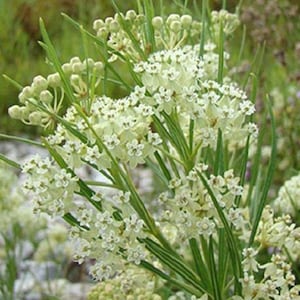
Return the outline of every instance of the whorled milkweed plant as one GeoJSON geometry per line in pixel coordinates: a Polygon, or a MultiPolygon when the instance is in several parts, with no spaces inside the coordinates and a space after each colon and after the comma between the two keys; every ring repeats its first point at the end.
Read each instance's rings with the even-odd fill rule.
{"type": "MultiPolygon", "coordinates": [[[[298,299],[300,287],[296,285],[296,278],[293,272],[294,263],[300,250],[300,238],[299,231],[288,216],[274,218],[272,208],[265,206],[275,161],[274,121],[270,110],[273,137],[271,159],[267,170],[258,168],[262,141],[253,118],[255,111],[254,101],[257,78],[253,73],[253,92],[249,95],[227,75],[226,61],[231,58],[223,49],[227,37],[239,25],[238,16],[224,11],[207,13],[207,2],[203,1],[201,22],[196,21],[189,15],[172,14],[165,17],[155,16],[152,2],[146,0],[138,5],[139,13],[131,10],[124,14],[118,11],[115,16],[94,22],[95,33],[88,32],[73,20],[65,18],[82,32],[84,46],[88,41],[95,45],[99,59],[73,57],[68,63],[61,64],[42,22],[41,27],[43,39],[41,43],[54,70],[47,78],[36,76],[31,86],[23,87],[19,96],[20,104],[9,108],[10,115],[28,124],[42,126],[45,130],[40,145],[49,151],[50,157],[33,156],[19,167],[26,176],[24,188],[32,198],[35,212],[63,217],[70,225],[70,239],[73,243],[74,259],[80,263],[87,259],[94,261],[89,273],[100,283],[88,296],[92,299],[298,299]],[[136,185],[133,169],[150,168],[157,188],[153,188],[153,199],[148,199],[136,185]],[[108,83],[121,87],[128,92],[125,97],[114,99],[106,94],[108,83]],[[86,166],[99,174],[98,180],[80,177],[79,169],[86,166]],[[250,179],[246,176],[247,165],[250,161],[252,166],[250,179]]],[[[6,157],[1,158],[18,167],[6,157]]]]}

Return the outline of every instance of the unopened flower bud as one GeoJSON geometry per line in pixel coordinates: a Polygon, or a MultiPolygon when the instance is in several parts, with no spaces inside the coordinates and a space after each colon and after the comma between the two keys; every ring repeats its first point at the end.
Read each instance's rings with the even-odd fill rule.
{"type": "Polygon", "coordinates": [[[21,108],[20,106],[21,119],[24,120],[28,119],[28,117],[31,112],[30,108],[27,106],[22,106],[21,108]]]}
{"type": "Polygon", "coordinates": [[[181,17],[181,22],[183,29],[187,29],[191,26],[192,22],[192,16],[188,15],[184,15],[182,16],[181,17]]]}
{"type": "Polygon", "coordinates": [[[166,21],[167,25],[170,26],[172,22],[176,21],[180,22],[180,16],[177,14],[173,14],[169,15],[166,21]]]}
{"type": "Polygon", "coordinates": [[[93,24],[93,28],[96,32],[97,31],[102,28],[105,27],[104,21],[102,19],[98,19],[94,21],[93,24]]]}
{"type": "Polygon", "coordinates": [[[72,65],[77,63],[81,63],[81,61],[79,57],[75,56],[76,57],[72,57],[70,60],[70,64],[72,65]]]}
{"type": "Polygon", "coordinates": [[[76,93],[83,94],[87,91],[87,87],[85,83],[80,76],[76,74],[72,74],[70,78],[71,85],[72,85],[76,93]]]}
{"type": "Polygon", "coordinates": [[[111,22],[110,22],[109,26],[109,30],[114,33],[118,32],[120,30],[120,26],[118,22],[114,20],[111,22]]]}
{"type": "Polygon", "coordinates": [[[173,21],[170,25],[170,30],[176,33],[180,32],[181,30],[181,23],[178,21],[173,21]]]}
{"type": "Polygon", "coordinates": [[[45,90],[40,93],[40,97],[39,97],[42,102],[47,103],[48,103],[48,104],[52,102],[53,98],[53,95],[47,90],[45,90]]]}
{"type": "Polygon", "coordinates": [[[129,20],[131,20],[135,19],[137,15],[135,11],[133,10],[128,10],[126,13],[126,14],[125,18],[129,20]]]}
{"type": "Polygon", "coordinates": [[[70,63],[66,63],[62,65],[62,69],[64,72],[64,73],[68,74],[72,73],[72,65],[70,63]]]}
{"type": "Polygon", "coordinates": [[[47,78],[47,79],[49,86],[54,88],[57,87],[61,86],[61,81],[59,73],[52,73],[54,74],[50,74],[47,78]]]}
{"type": "Polygon", "coordinates": [[[33,96],[33,94],[32,87],[28,86],[27,86],[25,87],[24,87],[18,97],[20,102],[21,103],[25,103],[27,99],[33,96]]]}
{"type": "Polygon", "coordinates": [[[80,73],[84,71],[85,67],[85,65],[84,64],[80,62],[75,62],[77,63],[73,63],[72,66],[72,72],[75,73],[80,73]]]}
{"type": "Polygon", "coordinates": [[[139,15],[141,14],[137,15],[136,20],[136,24],[143,24],[145,21],[145,16],[143,15],[139,15]]]}
{"type": "Polygon", "coordinates": [[[47,89],[48,85],[48,84],[47,80],[43,77],[39,75],[39,76],[34,77],[33,82],[31,86],[34,94],[40,94],[40,92],[47,89]]]}
{"type": "Polygon", "coordinates": [[[163,24],[163,18],[159,16],[157,16],[153,18],[152,21],[152,26],[155,28],[153,29],[160,30],[162,28],[163,24]]]}
{"type": "Polygon", "coordinates": [[[89,69],[93,68],[95,63],[93,59],[92,58],[88,58],[84,60],[83,63],[86,68],[91,68],[89,69]]]}
{"type": "Polygon", "coordinates": [[[104,27],[100,28],[97,32],[97,37],[102,38],[106,38],[108,34],[108,32],[106,28],[104,27]]]}
{"type": "Polygon", "coordinates": [[[97,73],[101,73],[103,71],[104,67],[102,62],[98,61],[99,62],[95,62],[94,67],[94,68],[96,72],[97,73]]]}
{"type": "Polygon", "coordinates": [[[195,30],[200,31],[202,27],[200,26],[202,26],[200,22],[196,21],[193,21],[192,24],[192,28],[195,30]]]}
{"type": "Polygon", "coordinates": [[[16,105],[12,105],[14,106],[9,107],[8,112],[9,116],[14,119],[20,119],[22,118],[22,114],[21,111],[20,106],[16,105]]]}
{"type": "Polygon", "coordinates": [[[35,112],[30,113],[29,118],[28,116],[29,122],[33,125],[40,125],[42,120],[42,114],[39,112],[35,111],[35,112]]]}
{"type": "Polygon", "coordinates": [[[115,20],[111,17],[107,17],[106,19],[105,17],[105,24],[108,25],[113,21],[115,20]]]}

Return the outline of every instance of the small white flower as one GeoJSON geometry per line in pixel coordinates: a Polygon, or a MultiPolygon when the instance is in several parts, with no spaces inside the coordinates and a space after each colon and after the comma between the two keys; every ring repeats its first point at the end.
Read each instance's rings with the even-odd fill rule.
{"type": "Polygon", "coordinates": [[[133,139],[132,141],[127,143],[126,146],[128,150],[128,155],[132,157],[141,157],[143,154],[144,144],[140,143],[139,143],[137,139],[133,139]]]}
{"type": "Polygon", "coordinates": [[[120,141],[117,135],[115,134],[111,135],[105,135],[103,139],[105,144],[109,150],[112,150],[116,148],[120,143],[120,141]]]}
{"type": "Polygon", "coordinates": [[[257,272],[258,270],[259,265],[255,258],[258,252],[258,251],[252,248],[245,248],[242,253],[243,253],[244,260],[242,261],[243,267],[245,272],[257,272]]]}
{"type": "Polygon", "coordinates": [[[215,229],[215,225],[213,221],[206,217],[205,216],[202,220],[197,222],[196,225],[198,230],[198,234],[206,236],[209,236],[213,234],[215,229]]]}

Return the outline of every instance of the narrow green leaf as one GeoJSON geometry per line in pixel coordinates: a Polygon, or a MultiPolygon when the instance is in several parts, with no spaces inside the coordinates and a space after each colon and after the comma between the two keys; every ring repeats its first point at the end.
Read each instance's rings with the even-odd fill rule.
{"type": "Polygon", "coordinates": [[[16,162],[10,159],[4,155],[0,153],[0,160],[4,161],[7,164],[15,168],[20,169],[21,169],[20,163],[19,165],[17,162],[16,162]]]}
{"type": "Polygon", "coordinates": [[[189,128],[189,147],[191,157],[193,153],[194,134],[194,127],[195,123],[194,120],[190,119],[189,128]]]}
{"type": "Polygon", "coordinates": [[[193,238],[189,240],[189,243],[193,258],[193,262],[197,273],[201,279],[203,283],[203,285],[208,291],[212,291],[212,289],[209,279],[208,281],[209,276],[208,278],[209,270],[208,272],[207,267],[204,262],[200,250],[197,240],[194,238],[193,238]]]}
{"type": "Polygon", "coordinates": [[[160,168],[164,175],[168,183],[172,178],[172,177],[169,171],[160,155],[156,150],[154,153],[154,155],[155,157],[160,167],[160,168]]]}
{"type": "Polygon", "coordinates": [[[203,285],[196,273],[195,273],[181,260],[171,252],[171,253],[163,248],[158,244],[148,238],[147,238],[143,240],[146,245],[146,248],[154,255],[159,259],[172,270],[177,274],[181,276],[185,281],[192,285],[200,291],[204,293],[206,293],[205,287],[203,285]]]}
{"type": "Polygon", "coordinates": [[[241,62],[243,53],[245,48],[246,34],[246,25],[243,25],[243,31],[242,35],[241,44],[238,56],[238,62],[237,60],[238,66],[241,62]]]}
{"type": "Polygon", "coordinates": [[[223,225],[226,233],[231,260],[233,266],[235,281],[235,287],[239,296],[241,293],[241,285],[239,281],[240,278],[242,278],[242,270],[240,254],[238,248],[237,242],[236,242],[232,231],[224,213],[218,202],[218,201],[204,176],[198,171],[197,172],[197,173],[201,180],[204,186],[207,190],[211,198],[223,225]]]}
{"type": "Polygon", "coordinates": [[[214,167],[214,174],[217,175],[223,175],[224,171],[224,167],[223,150],[223,145],[222,132],[220,128],[218,130],[217,146],[216,151],[216,155],[214,167]]]}
{"type": "Polygon", "coordinates": [[[269,113],[271,121],[271,155],[265,180],[261,197],[257,211],[255,212],[254,219],[252,226],[252,229],[248,245],[249,248],[253,244],[254,240],[256,234],[263,210],[266,204],[268,194],[272,181],[273,175],[275,170],[276,162],[277,147],[276,142],[277,141],[276,137],[276,133],[275,120],[273,114],[271,103],[269,98],[267,98],[268,106],[269,113]]]}
{"type": "Polygon", "coordinates": [[[149,158],[146,158],[145,160],[148,167],[152,170],[154,174],[158,176],[158,177],[167,189],[168,183],[168,181],[165,176],[162,172],[160,168],[158,167],[156,163],[152,162],[149,158]]]}
{"type": "Polygon", "coordinates": [[[13,85],[17,90],[21,91],[23,88],[23,86],[13,79],[7,75],[5,74],[2,75],[4,78],[5,79],[13,85]]]}
{"type": "Polygon", "coordinates": [[[56,53],[56,51],[50,39],[45,27],[43,20],[40,17],[40,28],[44,43],[39,43],[42,45],[46,52],[50,61],[53,63],[55,69],[59,74],[63,84],[65,92],[68,97],[67,101],[70,104],[77,101],[73,93],[70,83],[62,69],[61,64],[56,53]]]}
{"type": "Polygon", "coordinates": [[[142,260],[140,265],[144,268],[157,275],[170,283],[176,288],[181,288],[187,292],[198,297],[199,297],[203,294],[198,290],[191,286],[184,283],[183,281],[177,280],[168,275],[152,265],[149,262],[143,261],[142,260]]]}
{"type": "Polygon", "coordinates": [[[213,241],[212,236],[210,236],[209,241],[209,266],[211,278],[212,286],[213,284],[213,289],[214,299],[217,300],[221,300],[221,296],[220,289],[218,281],[218,277],[216,268],[215,259],[214,257],[215,253],[213,245],[213,241]]]}
{"type": "Polygon", "coordinates": [[[221,292],[222,291],[221,295],[222,295],[224,290],[228,273],[228,248],[226,242],[226,233],[224,229],[225,228],[220,228],[219,231],[219,235],[218,254],[218,279],[221,292]]]}
{"type": "Polygon", "coordinates": [[[0,133],[0,138],[5,139],[12,140],[24,143],[29,144],[36,146],[43,147],[43,145],[39,142],[28,139],[21,137],[9,135],[3,134],[0,133]]]}
{"type": "Polygon", "coordinates": [[[218,83],[221,84],[222,84],[223,80],[224,62],[224,35],[223,26],[223,22],[221,19],[220,23],[219,40],[219,51],[218,51],[219,56],[218,65],[218,83]]]}
{"type": "Polygon", "coordinates": [[[202,26],[201,32],[200,45],[200,57],[203,57],[204,53],[205,36],[206,30],[206,26],[207,20],[206,16],[207,4],[207,0],[202,0],[202,8],[201,12],[202,16],[201,18],[202,26]]]}
{"type": "Polygon", "coordinates": [[[148,49],[148,47],[151,47],[150,51],[153,52],[156,50],[156,46],[154,34],[154,29],[152,25],[152,20],[154,16],[154,10],[153,3],[149,3],[151,2],[148,0],[144,0],[144,9],[146,20],[145,28],[146,44],[146,49],[148,49]]]}

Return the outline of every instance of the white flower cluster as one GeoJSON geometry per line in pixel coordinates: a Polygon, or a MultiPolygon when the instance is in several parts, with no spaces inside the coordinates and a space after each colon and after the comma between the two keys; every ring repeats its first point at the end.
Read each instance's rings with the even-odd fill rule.
{"type": "Polygon", "coordinates": [[[247,248],[243,249],[243,259],[242,263],[244,275],[241,281],[243,293],[243,298],[235,296],[231,299],[236,300],[246,299],[248,300],[261,299],[300,299],[300,285],[296,285],[296,280],[295,276],[292,272],[291,262],[299,260],[300,246],[300,234],[299,227],[292,223],[290,217],[287,215],[277,218],[274,217],[274,212],[270,206],[266,206],[263,212],[256,236],[255,241],[259,244],[256,244],[256,248],[247,248]],[[271,259],[260,265],[257,260],[262,249],[268,249],[272,254],[271,259]],[[256,275],[263,272],[263,276],[260,280],[256,275]]]}
{"type": "Polygon", "coordinates": [[[292,217],[296,217],[300,210],[300,175],[297,175],[292,177],[284,183],[284,184],[280,189],[278,195],[279,196],[275,199],[274,204],[275,211],[291,215],[292,217]]]}
{"type": "Polygon", "coordinates": [[[111,54],[110,61],[116,60],[119,57],[113,53],[116,51],[125,56],[128,56],[132,59],[141,59],[136,47],[145,48],[144,43],[143,35],[144,31],[143,27],[145,24],[145,16],[142,14],[138,14],[133,10],[128,10],[125,15],[121,14],[117,14],[113,17],[109,17],[104,20],[100,19],[95,20],[93,24],[93,28],[96,32],[98,37],[103,40],[107,43],[109,53],[111,54]],[[128,30],[123,30],[125,26],[128,30]],[[136,41],[137,46],[133,41],[136,41]]]}
{"type": "Polygon", "coordinates": [[[300,285],[296,285],[296,280],[295,276],[292,272],[290,261],[298,261],[300,250],[300,234],[299,227],[292,223],[288,215],[277,218],[274,217],[274,212],[270,206],[266,206],[263,213],[255,240],[258,242],[257,248],[244,248],[243,255],[244,260],[242,261],[244,276],[241,280],[243,291],[243,298],[237,296],[233,297],[234,300],[245,299],[249,300],[256,299],[299,299],[300,285]],[[257,260],[261,249],[266,249],[273,252],[270,260],[260,265],[257,260]],[[256,276],[258,272],[263,272],[263,278],[257,281],[256,276]],[[286,258],[289,257],[289,262],[286,258]]]}
{"type": "MultiPolygon", "coordinates": [[[[220,220],[214,204],[197,173],[208,168],[202,164],[190,171],[187,177],[175,178],[169,182],[170,193],[165,192],[159,195],[158,202],[162,208],[158,219],[163,232],[169,239],[170,243],[177,244],[181,247],[192,238],[198,239],[199,236],[208,237],[216,233],[218,229],[223,226],[220,220]]],[[[240,212],[238,208],[235,208],[234,201],[236,196],[240,196],[244,190],[239,184],[239,178],[233,176],[233,170],[229,170],[224,173],[224,176],[217,176],[211,175],[207,181],[212,189],[220,207],[227,216],[229,220],[238,232],[246,225],[246,220],[240,212]]]]}
{"type": "Polygon", "coordinates": [[[95,200],[100,201],[102,205],[103,211],[96,211],[85,205],[78,206],[74,215],[79,222],[82,229],[73,227],[70,233],[70,239],[74,249],[74,259],[81,264],[86,258],[95,259],[95,263],[90,269],[90,273],[94,279],[101,281],[108,279],[119,271],[124,269],[125,264],[132,263],[138,265],[140,262],[148,257],[148,253],[143,245],[138,240],[146,237],[144,230],[144,222],[140,219],[132,208],[129,203],[131,197],[129,193],[120,192],[113,197],[113,202],[99,198],[96,194],[95,200]]]}
{"type": "Polygon", "coordinates": [[[272,254],[271,261],[258,267],[264,271],[262,280],[260,282],[256,282],[252,271],[257,272],[257,262],[255,261],[253,249],[245,249],[244,253],[247,269],[249,268],[249,264],[252,264],[253,270],[249,272],[245,270],[244,276],[241,280],[243,291],[243,297],[237,296],[232,297],[233,300],[248,300],[269,299],[280,300],[285,299],[290,300],[299,299],[300,286],[295,284],[295,277],[291,271],[291,265],[287,262],[285,257],[280,254],[272,254]]]}
{"type": "Polygon", "coordinates": [[[135,267],[131,266],[127,266],[126,268],[112,278],[100,283],[90,291],[87,299],[90,300],[113,299],[118,300],[162,300],[162,297],[158,294],[155,293],[155,289],[157,289],[157,278],[150,273],[140,268],[135,267]]]}
{"type": "MultiPolygon", "coordinates": [[[[139,100],[145,97],[145,89],[136,87],[134,91],[127,97],[115,100],[105,96],[96,98],[91,107],[91,112],[88,120],[111,154],[121,161],[129,164],[133,168],[138,164],[144,163],[144,159],[155,151],[155,147],[161,144],[162,140],[157,133],[151,131],[151,117],[154,113],[154,108],[143,103],[139,104],[139,100]]],[[[71,168],[77,168],[85,162],[96,165],[99,169],[110,168],[110,160],[105,151],[100,150],[95,144],[95,137],[86,124],[84,120],[79,116],[74,107],[70,107],[67,112],[64,118],[78,130],[89,138],[90,145],[83,143],[69,133],[67,129],[59,125],[53,135],[48,138],[51,145],[56,146],[57,150],[61,153],[71,168]]]]}
{"type": "Polygon", "coordinates": [[[35,155],[24,163],[22,167],[22,172],[27,174],[26,180],[24,183],[24,191],[33,196],[34,212],[39,213],[44,212],[53,217],[56,216],[62,216],[70,210],[73,206],[74,193],[78,190],[77,182],[78,178],[67,171],[61,168],[48,158],[42,158],[38,155],[35,155]]]}
{"type": "Polygon", "coordinates": [[[239,25],[240,21],[238,15],[236,14],[229,13],[229,12],[223,9],[219,10],[221,11],[212,11],[211,16],[212,28],[214,32],[214,34],[216,38],[219,36],[221,23],[222,23],[222,29],[223,27],[224,34],[228,35],[235,31],[239,25]]]}
{"type": "Polygon", "coordinates": [[[182,128],[187,130],[184,132],[188,135],[188,125],[190,120],[195,120],[194,132],[196,144],[200,143],[204,147],[209,145],[215,148],[218,134],[218,128],[222,131],[224,140],[229,141],[230,145],[234,146],[242,142],[250,134],[257,137],[257,128],[255,124],[247,121],[247,117],[253,115],[255,108],[253,103],[247,99],[245,92],[238,88],[230,79],[226,79],[224,84],[217,83],[218,63],[218,55],[213,52],[215,48],[214,44],[209,43],[205,47],[206,51],[202,59],[199,56],[199,47],[186,46],[176,50],[162,51],[152,54],[146,62],[141,62],[136,65],[134,70],[141,74],[143,85],[152,95],[152,98],[147,97],[140,99],[140,102],[154,107],[158,112],[177,113],[179,116],[182,128]]]}
{"type": "Polygon", "coordinates": [[[187,44],[194,44],[193,39],[199,37],[201,30],[202,26],[200,22],[193,20],[192,15],[186,15],[170,14],[165,21],[161,16],[155,16],[152,20],[152,24],[155,32],[155,39],[156,45],[158,49],[173,49],[181,47],[187,44]]]}
{"type": "Polygon", "coordinates": [[[284,250],[289,252],[289,256],[296,260],[300,258],[300,228],[296,227],[296,223],[292,223],[291,217],[288,215],[283,215],[279,217],[275,218],[273,209],[269,206],[266,206],[261,219],[256,237],[256,240],[260,243],[262,248],[273,247],[280,250],[284,250]]]}
{"type": "MultiPolygon", "coordinates": [[[[54,128],[54,117],[50,114],[59,114],[63,103],[65,93],[63,87],[62,81],[58,73],[54,73],[45,78],[41,75],[34,77],[31,85],[24,87],[19,95],[19,100],[21,105],[14,105],[9,108],[9,113],[12,118],[18,119],[27,124],[41,126],[45,128],[54,128]]],[[[102,62],[95,62],[93,59],[89,58],[82,61],[77,57],[73,57],[69,63],[66,63],[61,67],[70,81],[75,97],[85,101],[89,96],[89,87],[88,85],[93,77],[95,78],[95,87],[99,84],[103,66],[102,62]]]]}

